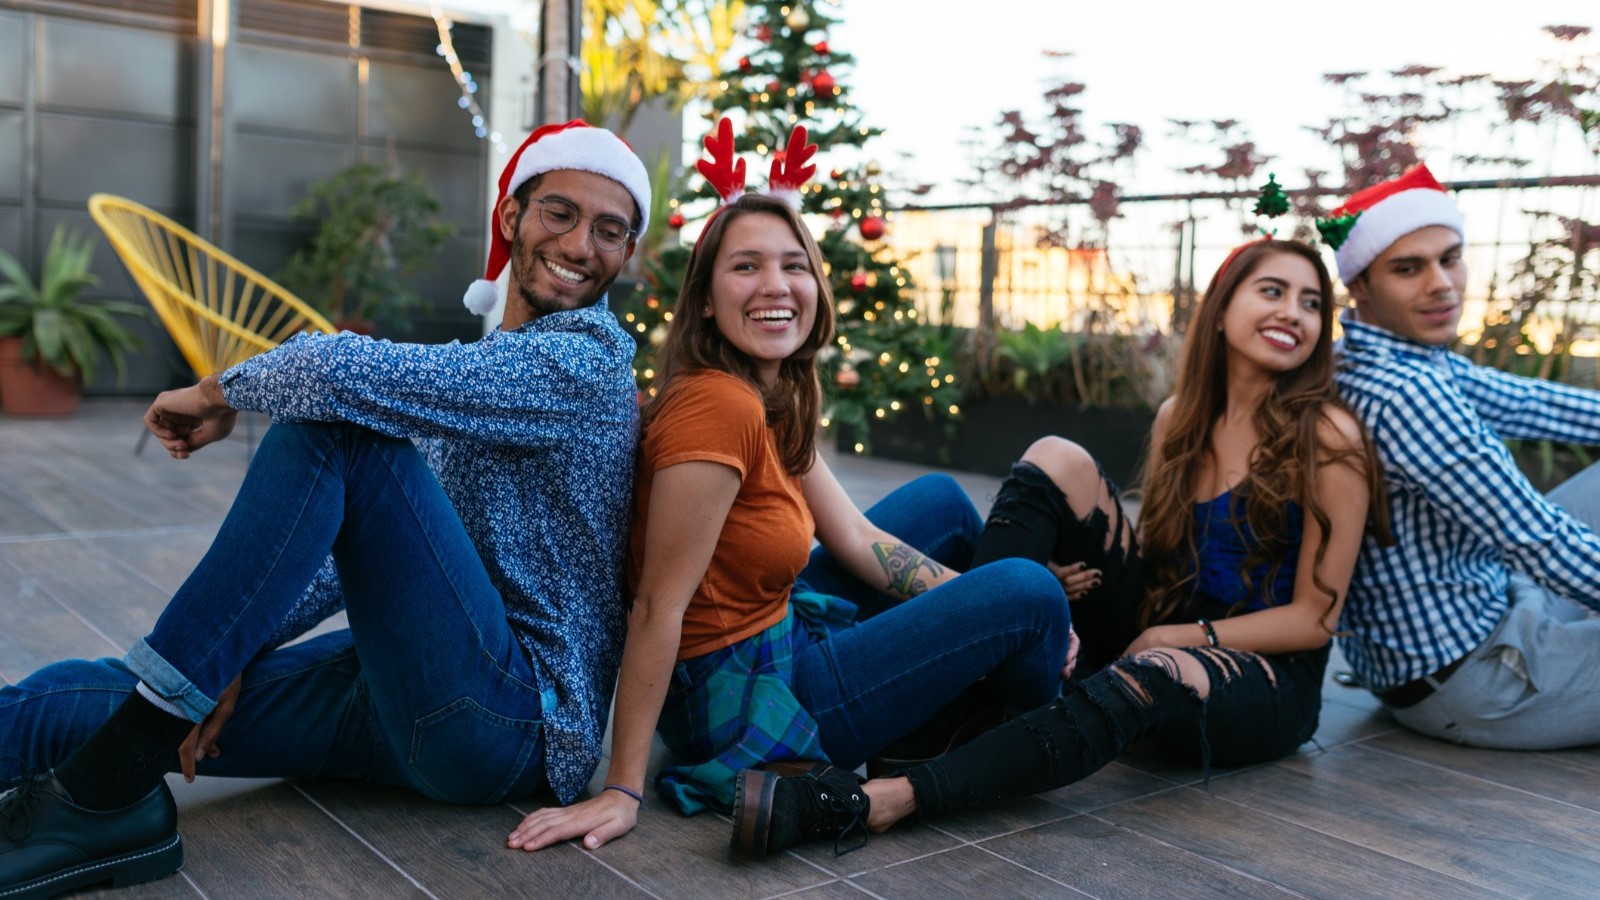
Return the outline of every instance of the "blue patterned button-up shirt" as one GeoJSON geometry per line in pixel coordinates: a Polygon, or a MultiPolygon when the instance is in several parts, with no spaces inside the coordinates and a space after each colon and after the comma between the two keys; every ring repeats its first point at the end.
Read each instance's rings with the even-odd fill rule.
{"type": "Polygon", "coordinates": [[[1506,613],[1509,572],[1522,573],[1555,594],[1600,610],[1600,537],[1547,500],[1523,476],[1500,438],[1600,443],[1600,392],[1516,376],[1475,364],[1445,348],[1424,345],[1356,320],[1346,313],[1336,376],[1340,392],[1370,431],[1389,489],[1394,546],[1380,547],[1370,538],[1363,544],[1344,610],[1341,646],[1357,677],[1369,688],[1382,691],[1428,675],[1479,647],[1506,613]]]}
{"type": "MultiPolygon", "coordinates": [[[[546,701],[543,726],[548,780],[561,802],[570,802],[582,790],[598,764],[625,631],[620,577],[628,523],[638,418],[631,368],[634,344],[602,302],[592,307],[549,314],[510,332],[496,331],[471,344],[398,344],[350,334],[298,336],[276,349],[235,366],[222,376],[223,395],[234,408],[266,412],[278,420],[349,422],[395,437],[415,437],[467,530],[505,604],[507,617],[526,650],[546,701]]],[[[286,641],[343,607],[331,560],[275,638],[286,641]]]]}

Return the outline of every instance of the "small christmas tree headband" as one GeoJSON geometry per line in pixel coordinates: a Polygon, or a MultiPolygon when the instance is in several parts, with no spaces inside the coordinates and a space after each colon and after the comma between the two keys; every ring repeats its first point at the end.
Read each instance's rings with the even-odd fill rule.
{"type": "MultiPolygon", "coordinates": [[[[745,194],[746,162],[736,155],[732,122],[723,116],[714,131],[702,139],[708,156],[696,162],[696,168],[723,200],[707,221],[707,225],[723,209],[735,202],[745,194]]],[[[801,190],[815,173],[817,167],[810,162],[817,152],[817,145],[807,143],[808,132],[803,125],[796,125],[790,133],[786,149],[774,151],[769,172],[768,195],[781,199],[797,212],[801,206],[801,190]]],[[[697,238],[696,252],[700,246],[697,238]]]]}
{"type": "Polygon", "coordinates": [[[1463,222],[1459,208],[1424,164],[1418,164],[1397,178],[1368,187],[1352,195],[1348,201],[1316,224],[1325,242],[1334,249],[1340,278],[1349,284],[1398,239],[1421,228],[1436,225],[1447,227],[1464,237],[1463,222]]]}
{"type": "MultiPolygon", "coordinates": [[[[1252,210],[1255,215],[1271,219],[1284,215],[1289,211],[1290,205],[1287,196],[1275,179],[1275,173],[1269,173],[1269,181],[1261,187],[1259,197],[1252,210]]],[[[1258,226],[1263,238],[1273,238],[1276,234],[1276,227],[1270,230],[1263,226],[1258,226]]]]}
{"type": "MultiPolygon", "coordinates": [[[[1289,211],[1290,205],[1287,196],[1275,179],[1275,174],[1269,172],[1269,180],[1261,188],[1257,201],[1251,209],[1255,215],[1271,219],[1284,215],[1289,211]]],[[[1272,240],[1276,238],[1276,228],[1269,229],[1263,226],[1258,226],[1261,237],[1246,242],[1234,248],[1225,259],[1218,270],[1219,274],[1231,266],[1237,257],[1247,248],[1263,241],[1272,240]]]]}

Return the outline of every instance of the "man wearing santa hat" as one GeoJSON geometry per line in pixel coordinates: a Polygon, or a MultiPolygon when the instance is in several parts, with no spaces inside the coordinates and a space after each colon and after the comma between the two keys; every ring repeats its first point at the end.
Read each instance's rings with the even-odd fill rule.
{"type": "Polygon", "coordinates": [[[122,659],[57,662],[0,693],[0,853],[0,896],[45,896],[106,880],[120,886],[172,874],[183,860],[167,773],[357,779],[402,786],[447,802],[496,803],[549,787],[562,803],[575,799],[598,764],[623,633],[620,576],[638,418],[631,367],[634,345],[603,301],[647,222],[651,194],[644,164],[615,134],[575,121],[534,132],[505,167],[492,217],[487,278],[468,291],[468,307],[483,314],[498,300],[492,282],[508,264],[510,275],[501,328],[470,344],[406,345],[354,335],[303,335],[191,388],[160,394],[145,417],[151,432],[179,460],[228,434],[240,409],[270,413],[274,421],[211,548],[146,636],[122,659]],[[350,627],[283,646],[342,607],[350,627]]]}
{"type": "Polygon", "coordinates": [[[1342,318],[1344,334],[1336,377],[1342,394],[1371,432],[1390,491],[1391,546],[1368,539],[1356,567],[1341,624],[1348,634],[1340,642],[1355,674],[1407,728],[1474,747],[1548,749],[1600,743],[1600,601],[1600,467],[1592,467],[1544,496],[1520,472],[1501,439],[1544,440],[1600,445],[1600,393],[1474,365],[1447,347],[1457,336],[1466,279],[1462,214],[1438,181],[1420,164],[1399,178],[1362,190],[1317,226],[1336,251],[1339,272],[1355,304],[1342,318]]]}

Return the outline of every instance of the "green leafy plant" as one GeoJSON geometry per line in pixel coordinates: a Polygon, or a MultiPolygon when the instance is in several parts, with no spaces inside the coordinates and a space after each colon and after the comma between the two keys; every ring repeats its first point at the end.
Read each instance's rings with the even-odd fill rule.
{"type": "MultiPolygon", "coordinates": [[[[1585,323],[1583,313],[1600,299],[1600,224],[1555,216],[1561,227],[1530,243],[1527,254],[1513,265],[1512,276],[1505,285],[1492,285],[1482,330],[1473,343],[1461,342],[1457,348],[1475,362],[1521,376],[1591,388],[1600,387],[1600,370],[1589,360],[1574,356],[1573,345],[1591,336],[1593,327],[1585,323]]],[[[1506,440],[1508,446],[1528,477],[1541,489],[1547,489],[1586,467],[1594,459],[1589,449],[1577,444],[1546,440],[1506,440]]]]}
{"type": "Polygon", "coordinates": [[[277,277],[280,282],[338,324],[365,325],[378,322],[403,330],[410,328],[405,314],[423,302],[412,281],[431,262],[456,227],[438,219],[439,200],[418,174],[401,175],[374,164],[360,162],[329,178],[313,183],[307,196],[290,211],[294,221],[315,223],[316,229],[308,243],[295,253],[277,277]]]}
{"type": "Polygon", "coordinates": [[[93,380],[99,355],[103,351],[117,372],[119,382],[126,376],[125,353],[131,349],[144,349],[140,339],[115,319],[116,315],[145,316],[144,307],[120,301],[85,301],[81,293],[99,282],[89,270],[94,241],[57,227],[48,246],[37,283],[18,260],[0,250],[0,274],[6,281],[0,285],[0,337],[19,336],[23,338],[23,358],[34,358],[63,375],[86,381],[93,380]]]}
{"type": "Polygon", "coordinates": [[[1071,364],[1075,353],[1084,341],[1084,335],[1063,333],[1059,327],[1043,328],[1029,321],[1021,330],[1000,331],[997,335],[997,355],[1002,362],[1010,365],[1013,390],[1031,403],[1052,398],[1052,379],[1058,379],[1071,364]]]}

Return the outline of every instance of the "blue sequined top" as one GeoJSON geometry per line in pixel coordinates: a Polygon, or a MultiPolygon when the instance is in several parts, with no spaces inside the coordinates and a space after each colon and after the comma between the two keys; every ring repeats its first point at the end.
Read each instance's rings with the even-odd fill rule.
{"type": "Polygon", "coordinates": [[[1195,538],[1199,564],[1195,583],[1196,609],[1218,615],[1242,602],[1241,613],[1288,604],[1292,599],[1303,530],[1303,511],[1299,504],[1291,501],[1285,508],[1287,550],[1265,598],[1260,590],[1272,571],[1272,564],[1260,564],[1250,573],[1250,587],[1241,576],[1246,558],[1260,546],[1246,520],[1243,498],[1236,499],[1230,490],[1211,500],[1195,505],[1195,538]]]}
{"type": "MultiPolygon", "coordinates": [[[[624,636],[620,573],[628,527],[638,416],[631,364],[635,346],[602,301],[592,307],[550,313],[512,331],[495,331],[472,343],[402,344],[355,335],[302,335],[228,370],[221,379],[224,398],[237,409],[266,412],[276,420],[348,422],[394,437],[413,437],[454,505],[506,607],[507,618],[528,654],[545,700],[544,727],[547,779],[563,804],[581,792],[598,764],[624,636]]],[[[274,646],[303,632],[343,607],[343,597],[330,559],[274,638],[274,646]]]]}

